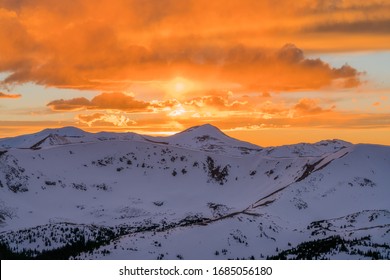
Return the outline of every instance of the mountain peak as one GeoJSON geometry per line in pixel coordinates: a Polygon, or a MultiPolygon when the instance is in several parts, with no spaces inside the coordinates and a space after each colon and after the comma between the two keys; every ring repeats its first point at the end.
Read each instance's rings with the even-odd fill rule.
{"type": "Polygon", "coordinates": [[[261,150],[261,148],[253,144],[235,139],[229,136],[224,133],[218,128],[210,124],[203,124],[205,125],[195,126],[187,129],[172,136],[166,138],[171,145],[179,146],[181,147],[206,151],[216,153],[227,153],[233,155],[243,155],[248,154],[255,153],[261,150]]]}
{"type": "Polygon", "coordinates": [[[229,137],[226,135],[218,128],[217,127],[210,124],[202,124],[204,125],[196,126],[192,127],[185,130],[176,134],[177,135],[182,134],[186,134],[190,133],[197,136],[207,135],[212,136],[218,136],[222,135],[226,137],[229,137]]]}
{"type": "Polygon", "coordinates": [[[351,143],[343,140],[337,139],[326,139],[328,140],[323,140],[316,143],[315,144],[315,145],[320,146],[336,145],[339,146],[347,146],[345,147],[352,145],[351,143]]]}
{"type": "Polygon", "coordinates": [[[85,136],[86,132],[79,128],[72,126],[66,126],[66,127],[51,129],[46,129],[42,131],[41,132],[41,133],[46,134],[56,134],[60,136],[76,137],[80,137],[85,136]]]}
{"type": "Polygon", "coordinates": [[[48,128],[36,133],[17,136],[15,137],[0,139],[0,147],[7,148],[29,148],[33,147],[37,148],[49,145],[68,144],[74,140],[81,139],[90,134],[78,128],[71,126],[67,127],[59,128],[48,128]]]}

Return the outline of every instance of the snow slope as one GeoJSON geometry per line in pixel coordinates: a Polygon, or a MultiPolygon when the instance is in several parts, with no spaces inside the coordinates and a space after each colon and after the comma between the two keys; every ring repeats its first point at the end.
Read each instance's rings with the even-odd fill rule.
{"type": "Polygon", "coordinates": [[[372,258],[389,258],[390,250],[390,185],[390,147],[374,145],[355,145],[339,140],[330,140],[312,144],[301,144],[277,147],[263,148],[228,137],[211,124],[192,128],[170,137],[153,137],[128,133],[103,133],[91,134],[75,128],[45,130],[35,134],[0,140],[0,223],[0,255],[5,258],[164,259],[290,258],[333,258],[337,259],[372,258]],[[316,246],[327,249],[319,254],[316,246]]]}
{"type": "Polygon", "coordinates": [[[53,129],[46,129],[37,133],[10,138],[0,139],[0,148],[5,149],[17,148],[22,149],[22,148],[27,149],[32,148],[37,149],[52,146],[72,144],[90,143],[113,140],[119,140],[126,141],[130,140],[143,139],[143,137],[134,133],[113,133],[107,132],[93,133],[89,133],[75,127],[63,127],[65,128],[53,129]]]}
{"type": "Polygon", "coordinates": [[[194,149],[208,152],[221,153],[232,155],[240,155],[255,154],[262,150],[261,148],[250,143],[237,140],[230,137],[225,134],[216,127],[209,124],[193,127],[170,137],[165,137],[165,141],[170,145],[191,149],[194,149]]]}

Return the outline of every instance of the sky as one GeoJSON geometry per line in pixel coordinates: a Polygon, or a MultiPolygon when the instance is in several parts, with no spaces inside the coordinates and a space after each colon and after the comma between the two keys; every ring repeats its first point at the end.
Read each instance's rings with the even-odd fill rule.
{"type": "Polygon", "coordinates": [[[0,0],[0,138],[36,132],[46,128],[75,126],[91,132],[103,131],[134,132],[155,135],[169,135],[193,126],[209,123],[218,127],[231,136],[263,146],[270,146],[337,138],[356,143],[390,144],[390,0],[278,0],[158,0],[95,0],[54,1],[50,0],[0,0]]]}

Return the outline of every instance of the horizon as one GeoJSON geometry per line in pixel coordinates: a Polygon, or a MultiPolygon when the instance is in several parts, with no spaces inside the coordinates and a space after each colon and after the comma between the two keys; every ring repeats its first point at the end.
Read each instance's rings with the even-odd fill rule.
{"type": "Polygon", "coordinates": [[[246,142],[258,146],[262,148],[277,147],[288,145],[309,144],[315,144],[324,141],[341,141],[353,144],[362,144],[377,145],[390,146],[388,145],[372,143],[366,143],[362,142],[356,143],[348,141],[344,139],[336,138],[324,138],[317,141],[310,142],[306,141],[286,143],[282,144],[266,145],[260,145],[256,143],[237,137],[231,135],[231,131],[224,131],[213,125],[208,123],[203,124],[185,128],[182,130],[164,134],[160,132],[152,133],[154,132],[149,132],[144,133],[131,131],[107,131],[103,130],[91,131],[85,130],[79,127],[73,126],[55,127],[42,129],[42,130],[32,132],[32,133],[21,134],[4,138],[0,138],[0,141],[4,140],[8,140],[13,138],[26,136],[33,135],[40,133],[46,130],[50,130],[73,129],[78,129],[84,132],[89,133],[95,134],[102,133],[114,133],[112,134],[121,133],[134,133],[138,135],[158,138],[159,137],[168,137],[176,135],[186,131],[190,129],[209,125],[215,128],[227,136],[236,140],[246,142]]]}
{"type": "Polygon", "coordinates": [[[323,1],[309,0],[296,3],[287,0],[279,1],[277,9],[272,1],[193,1],[104,1],[97,3],[81,0],[53,4],[46,0],[23,0],[19,1],[0,1],[0,80],[0,139],[37,132],[46,128],[74,126],[86,131],[133,132],[149,135],[167,135],[209,122],[234,138],[261,146],[276,146],[298,143],[313,143],[326,139],[341,139],[348,142],[390,145],[390,83],[388,67],[390,63],[390,4],[379,1],[323,1]]]}

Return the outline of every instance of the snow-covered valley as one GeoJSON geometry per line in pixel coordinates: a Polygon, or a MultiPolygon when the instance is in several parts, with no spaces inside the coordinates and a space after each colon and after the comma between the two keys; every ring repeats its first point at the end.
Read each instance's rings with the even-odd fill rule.
{"type": "Polygon", "coordinates": [[[329,140],[316,143],[263,148],[228,137],[217,128],[210,125],[202,125],[168,137],[154,137],[129,133],[88,133],[76,128],[48,129],[38,133],[0,140],[0,258],[149,259],[229,259],[308,258],[354,259],[390,258],[390,146],[353,144],[339,140],[329,140]]]}

